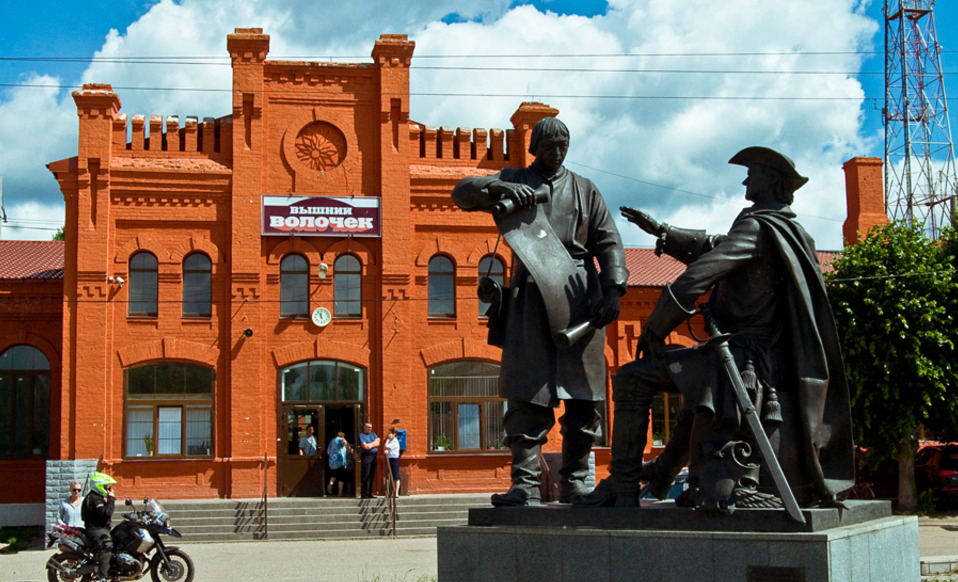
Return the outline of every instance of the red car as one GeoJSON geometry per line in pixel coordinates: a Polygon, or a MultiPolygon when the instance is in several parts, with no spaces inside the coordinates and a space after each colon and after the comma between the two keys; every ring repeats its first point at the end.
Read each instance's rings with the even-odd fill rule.
{"type": "Polygon", "coordinates": [[[958,444],[939,444],[922,447],[915,455],[915,466],[916,480],[918,491],[932,491],[942,503],[949,502],[954,503],[958,502],[958,444]]]}

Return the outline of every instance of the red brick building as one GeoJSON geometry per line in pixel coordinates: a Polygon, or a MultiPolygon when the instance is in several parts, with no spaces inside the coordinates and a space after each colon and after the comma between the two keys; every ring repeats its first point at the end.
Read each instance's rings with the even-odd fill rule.
{"type": "MultiPolygon", "coordinates": [[[[433,128],[409,119],[409,66],[415,44],[403,35],[384,35],[373,45],[371,65],[267,61],[269,38],[258,29],[237,29],[226,41],[233,65],[233,111],[218,119],[126,115],[110,85],[88,85],[74,93],[79,119],[78,155],[49,164],[66,201],[66,243],[0,242],[0,364],[0,398],[7,406],[0,427],[0,471],[16,470],[22,477],[0,491],[0,503],[43,502],[44,462],[96,459],[118,479],[123,496],[154,495],[166,498],[253,497],[268,495],[321,495],[323,462],[297,454],[305,425],[316,427],[320,450],[341,429],[352,443],[367,418],[381,436],[393,425],[406,430],[403,483],[409,493],[494,491],[508,486],[509,456],[499,445],[503,404],[496,396],[498,350],[485,344],[486,327],[474,289],[480,273],[508,274],[512,258],[487,215],[456,210],[448,194],[461,177],[528,165],[531,128],[540,118],[558,113],[542,103],[522,103],[507,130],[433,128]]],[[[636,338],[663,285],[681,272],[682,265],[644,249],[627,250],[630,284],[619,321],[610,326],[605,357],[610,371],[635,357],[636,338]]],[[[848,161],[849,197],[881,200],[880,162],[848,161]]],[[[665,438],[671,405],[663,398],[653,427],[654,439],[665,438]]],[[[597,448],[597,472],[605,473],[609,449],[597,448]]],[[[871,216],[855,216],[851,229],[862,229],[871,216]]],[[[671,341],[690,346],[692,339],[676,333],[671,341]]]]}

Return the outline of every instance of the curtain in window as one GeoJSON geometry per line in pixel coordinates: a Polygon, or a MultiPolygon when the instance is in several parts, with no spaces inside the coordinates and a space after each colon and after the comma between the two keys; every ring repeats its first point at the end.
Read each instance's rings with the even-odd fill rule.
{"type": "Polygon", "coordinates": [[[128,457],[151,456],[155,448],[153,444],[153,407],[146,407],[129,407],[127,411],[126,444],[126,453],[128,457]]]}

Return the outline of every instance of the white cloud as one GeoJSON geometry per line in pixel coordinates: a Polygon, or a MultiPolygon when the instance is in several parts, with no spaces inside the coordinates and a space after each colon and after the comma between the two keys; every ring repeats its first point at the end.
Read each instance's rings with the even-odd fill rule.
{"type": "MultiPolygon", "coordinates": [[[[676,224],[724,231],[743,204],[743,169],[726,165],[728,158],[742,147],[761,143],[790,155],[811,182],[798,193],[795,207],[821,248],[840,248],[844,206],[843,160],[866,152],[876,137],[861,135],[863,89],[853,75],[798,75],[809,70],[858,71],[862,58],[852,53],[813,57],[796,53],[814,51],[852,52],[868,45],[879,24],[863,16],[860,0],[796,0],[786,4],[749,0],[690,0],[681,3],[646,0],[611,0],[609,13],[591,18],[543,13],[528,5],[509,9],[507,0],[401,3],[381,1],[330,4],[319,11],[313,2],[163,0],[124,31],[111,32],[97,55],[101,57],[209,56],[222,65],[163,65],[96,62],[85,73],[82,80],[124,86],[230,89],[232,79],[225,48],[226,35],[237,27],[262,27],[271,37],[270,57],[317,58],[330,54],[365,61],[380,33],[406,33],[417,43],[410,83],[414,94],[411,100],[412,119],[435,126],[506,127],[519,102],[535,97],[559,109],[573,136],[569,166],[596,181],[611,207],[634,205],[676,224]],[[572,53],[593,56],[568,58],[421,58],[425,55],[551,55],[572,53]],[[646,72],[680,70],[796,72],[789,75],[646,72]],[[844,100],[789,100],[782,97],[848,97],[844,100]],[[661,188],[590,169],[585,166],[665,186],[661,188]],[[439,19],[454,13],[469,21],[446,24],[439,19]],[[611,96],[654,97],[700,97],[696,99],[607,98],[611,96]],[[732,100],[728,97],[768,96],[765,100],[732,100]],[[594,56],[641,52],[645,57],[594,56]],[[505,71],[501,68],[565,69],[505,71]],[[463,67],[493,67],[501,70],[471,70],[463,67]]],[[[72,100],[24,88],[0,98],[0,116],[6,116],[21,95],[38,102],[24,116],[44,120],[51,136],[34,142],[35,132],[25,127],[0,127],[0,148],[27,141],[32,154],[44,163],[73,154],[62,147],[77,130],[72,100]]],[[[125,113],[220,116],[230,114],[229,92],[119,91],[125,113]]],[[[651,239],[629,225],[621,229],[627,245],[650,245],[651,239]]],[[[55,188],[43,165],[33,171],[55,188]]]]}

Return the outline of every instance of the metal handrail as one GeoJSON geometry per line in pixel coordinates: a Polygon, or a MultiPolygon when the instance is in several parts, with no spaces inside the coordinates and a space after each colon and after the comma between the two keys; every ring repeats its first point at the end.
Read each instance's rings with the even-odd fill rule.
{"type": "Polygon", "coordinates": [[[268,454],[264,453],[263,487],[262,502],[262,506],[263,510],[262,514],[263,524],[263,539],[268,540],[268,462],[268,454]]]}
{"type": "Polygon", "coordinates": [[[390,521],[391,527],[391,536],[397,537],[396,524],[398,517],[398,510],[397,506],[398,496],[398,490],[394,494],[395,482],[392,477],[388,456],[383,456],[385,468],[384,474],[386,481],[386,506],[390,521]]]}

